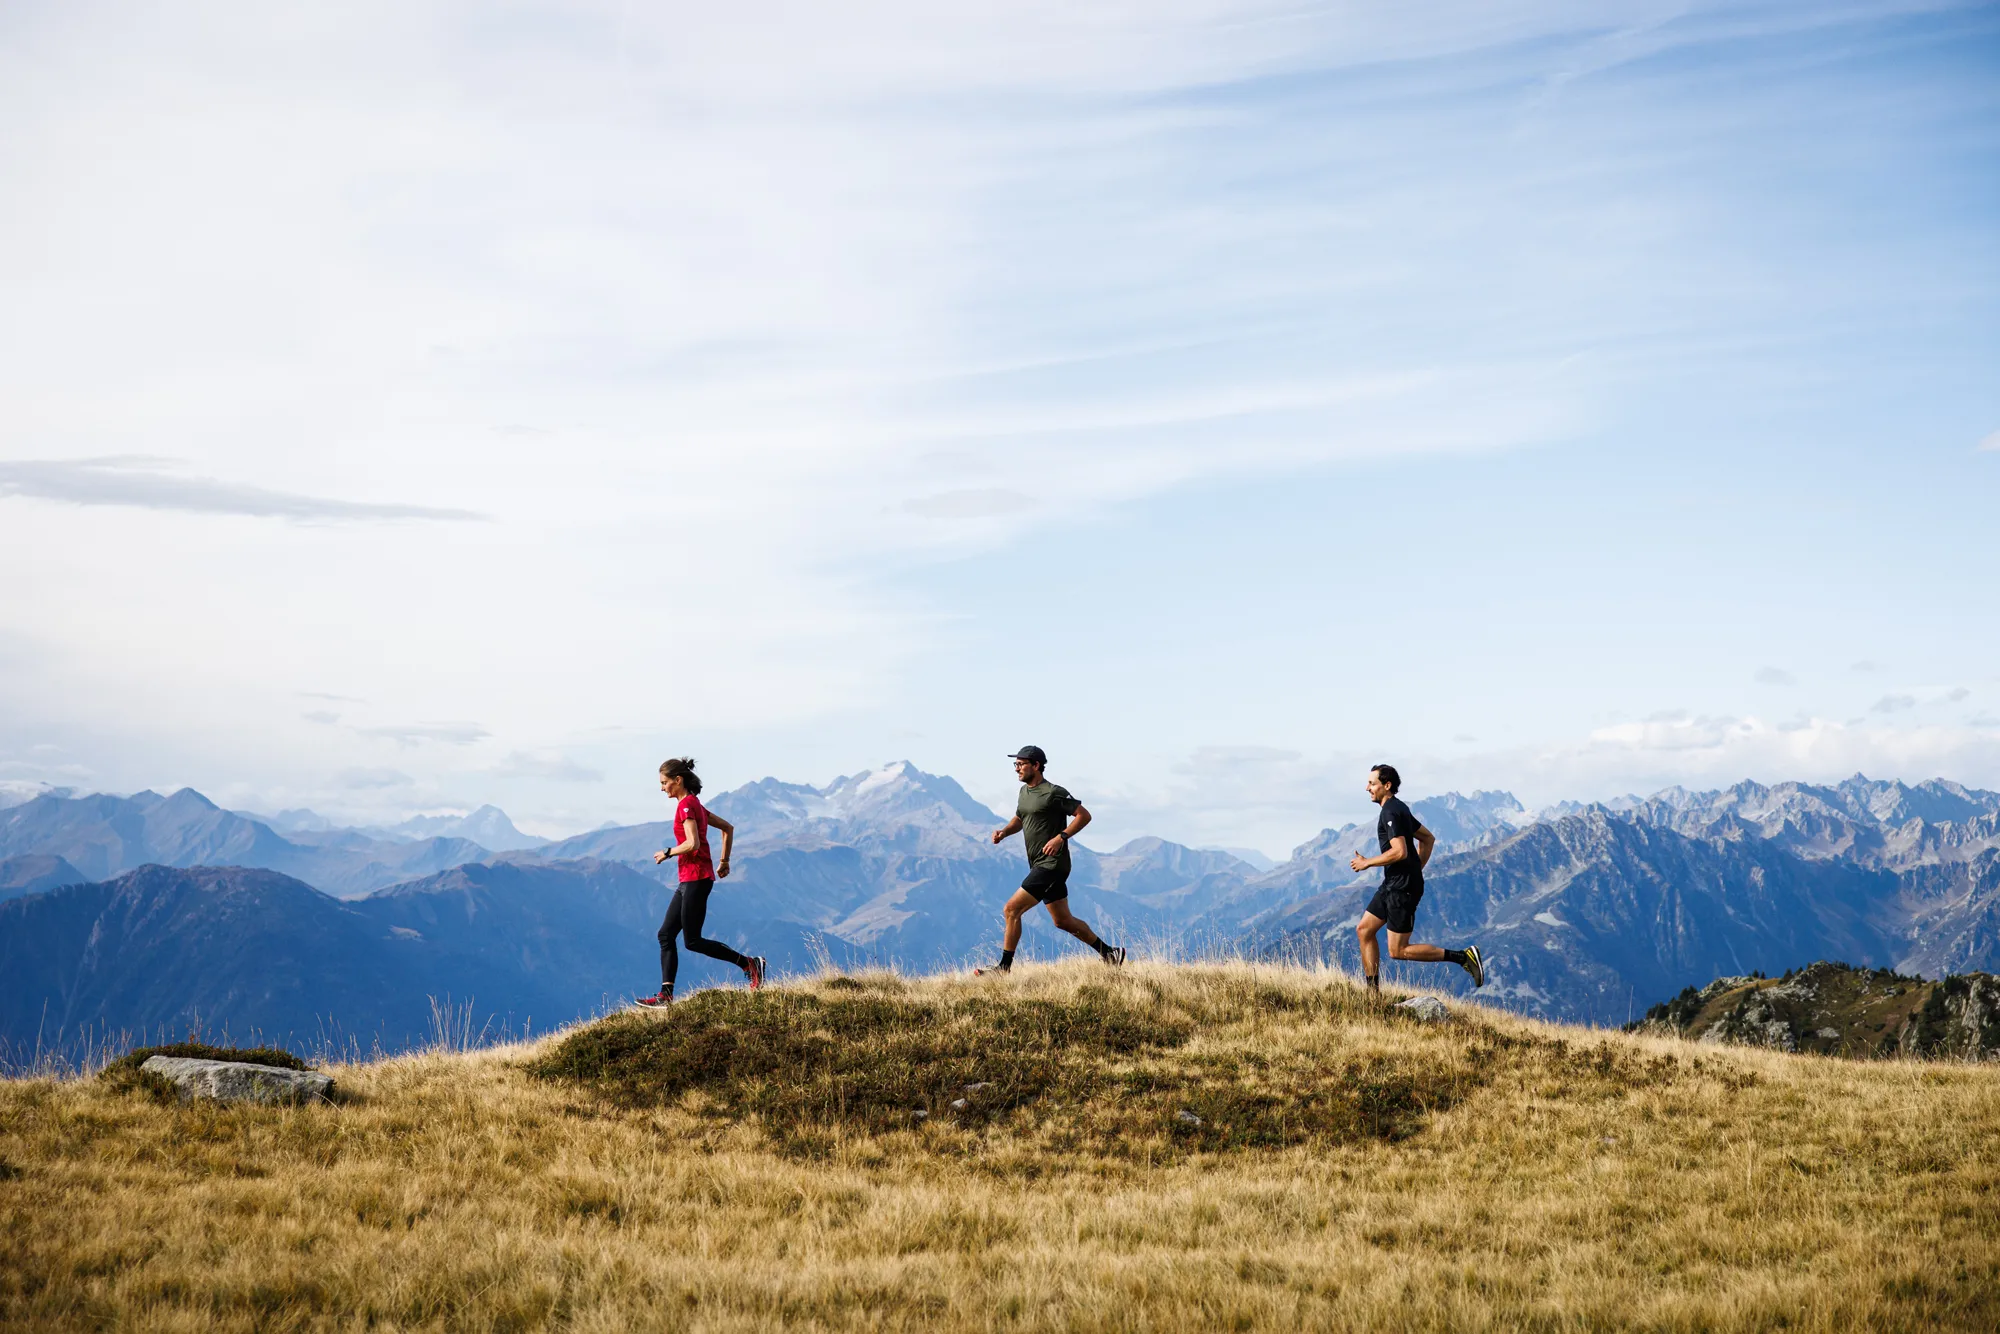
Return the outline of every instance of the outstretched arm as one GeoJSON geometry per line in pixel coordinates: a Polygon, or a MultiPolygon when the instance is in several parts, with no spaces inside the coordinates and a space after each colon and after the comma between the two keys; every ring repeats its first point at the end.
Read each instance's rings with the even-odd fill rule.
{"type": "Polygon", "coordinates": [[[1007,824],[993,833],[992,842],[997,844],[1014,834],[1020,832],[1023,827],[1023,822],[1018,812],[1007,824]]]}

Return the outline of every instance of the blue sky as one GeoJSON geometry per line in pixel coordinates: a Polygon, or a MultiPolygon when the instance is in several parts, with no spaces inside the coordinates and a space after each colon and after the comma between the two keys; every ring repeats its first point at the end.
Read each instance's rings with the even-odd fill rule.
{"type": "Polygon", "coordinates": [[[356,7],[321,16],[22,5],[0,17],[0,283],[0,561],[0,782],[125,790],[193,784],[233,804],[381,818],[493,801],[549,833],[657,814],[648,772],[666,752],[693,751],[720,786],[768,775],[813,781],[905,756],[1004,802],[1007,750],[1035,740],[1098,814],[1103,843],[1145,832],[1276,852],[1362,811],[1360,768],[1391,758],[1418,792],[1504,786],[1531,803],[1745,778],[1942,777],[2000,787],[2000,129],[2000,10],[1991,5],[1480,5],[1287,7],[1221,4],[622,12],[612,7],[356,7]]]}

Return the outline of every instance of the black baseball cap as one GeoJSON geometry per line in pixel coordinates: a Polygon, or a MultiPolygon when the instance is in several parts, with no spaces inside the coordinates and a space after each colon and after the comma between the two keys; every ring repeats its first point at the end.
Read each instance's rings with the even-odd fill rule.
{"type": "Polygon", "coordinates": [[[1047,763],[1047,756],[1044,750],[1038,746],[1028,745],[1022,747],[1008,758],[1024,760],[1046,767],[1047,763]]]}

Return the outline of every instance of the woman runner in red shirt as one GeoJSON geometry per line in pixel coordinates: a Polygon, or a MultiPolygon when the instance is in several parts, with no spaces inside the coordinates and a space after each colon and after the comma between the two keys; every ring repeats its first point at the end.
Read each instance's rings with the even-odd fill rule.
{"type": "Polygon", "coordinates": [[[679,883],[658,934],[663,981],[658,994],[638,999],[637,1005],[653,1008],[664,1007],[672,1002],[678,964],[676,938],[684,934],[689,950],[742,967],[753,990],[761,988],[767,961],[761,956],[745,956],[725,944],[702,936],[708,901],[716,879],[728,877],[734,830],[733,824],[708,812],[697,797],[702,786],[692,758],[667,759],[660,767],[661,790],[678,801],[672,824],[678,842],[674,848],[655,853],[656,865],[672,856],[678,859],[679,883]],[[719,865],[711,861],[707,833],[711,824],[723,832],[723,847],[719,865]]]}

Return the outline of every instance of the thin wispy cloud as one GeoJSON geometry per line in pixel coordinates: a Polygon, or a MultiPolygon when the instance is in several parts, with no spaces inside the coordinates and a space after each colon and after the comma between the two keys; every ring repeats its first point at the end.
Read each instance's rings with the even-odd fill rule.
{"type": "Polygon", "coordinates": [[[468,746],[488,738],[492,733],[476,723],[446,722],[355,728],[357,734],[371,738],[392,741],[407,748],[433,743],[455,746],[468,746]]]}
{"type": "Polygon", "coordinates": [[[334,776],[339,785],[349,790],[362,792],[401,788],[411,786],[414,781],[409,775],[397,770],[379,767],[350,767],[340,771],[334,776]]]}
{"type": "Polygon", "coordinates": [[[923,518],[950,519],[994,518],[1019,514],[1032,509],[1035,503],[1032,498],[1017,491],[1003,488],[967,488],[937,493],[906,501],[903,506],[904,511],[923,518]]]}
{"type": "Polygon", "coordinates": [[[479,521],[488,516],[470,510],[389,503],[361,502],[298,494],[164,471],[158,466],[173,461],[146,456],[112,456],[85,459],[0,461],[0,496],[33,498],[87,506],[127,506],[156,510],[321,522],[380,520],[479,521]]]}
{"type": "Polygon", "coordinates": [[[512,753],[490,771],[494,776],[502,778],[529,778],[568,783],[595,783],[604,780],[603,772],[575,762],[557,754],[539,754],[517,751],[512,753]]]}

